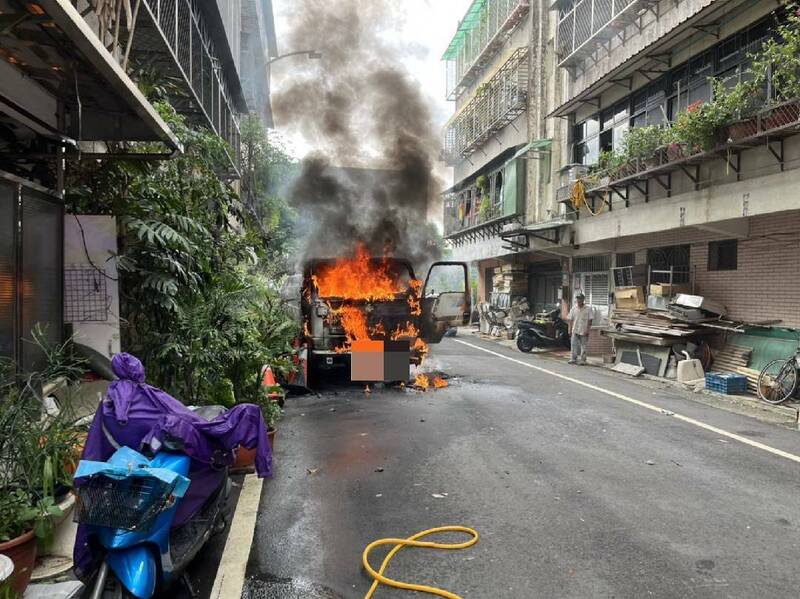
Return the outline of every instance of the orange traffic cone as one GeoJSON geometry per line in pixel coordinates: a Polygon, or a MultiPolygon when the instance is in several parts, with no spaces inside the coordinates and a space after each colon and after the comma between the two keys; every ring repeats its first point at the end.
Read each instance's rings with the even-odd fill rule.
{"type": "Polygon", "coordinates": [[[271,368],[268,364],[263,370],[261,386],[269,390],[268,395],[269,399],[275,400],[279,400],[283,398],[283,394],[280,387],[277,383],[271,368]]]}

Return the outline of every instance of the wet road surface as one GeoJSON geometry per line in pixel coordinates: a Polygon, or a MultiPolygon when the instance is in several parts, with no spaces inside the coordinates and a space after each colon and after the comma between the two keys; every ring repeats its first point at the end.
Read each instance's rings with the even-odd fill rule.
{"type": "MultiPolygon", "coordinates": [[[[476,528],[482,536],[477,546],[455,553],[408,548],[396,557],[387,573],[396,579],[439,586],[468,598],[609,597],[797,598],[800,585],[800,464],[668,416],[672,411],[793,454],[800,454],[800,433],[689,401],[677,390],[648,386],[594,367],[577,367],[467,337],[468,342],[666,409],[658,413],[447,339],[435,348],[427,364],[457,378],[449,388],[426,393],[388,389],[367,395],[358,387],[329,388],[319,395],[290,399],[278,434],[275,474],[264,486],[244,597],[270,599],[362,598],[370,584],[360,565],[362,549],[372,540],[388,536],[406,536],[430,527],[457,523],[476,528]]],[[[382,587],[376,598],[407,597],[409,593],[382,587]]]]}

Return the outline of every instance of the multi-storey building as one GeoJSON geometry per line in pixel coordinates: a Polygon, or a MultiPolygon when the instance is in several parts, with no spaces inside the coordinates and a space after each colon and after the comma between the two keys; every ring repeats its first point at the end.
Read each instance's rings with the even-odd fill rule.
{"type": "Polygon", "coordinates": [[[765,0],[562,0],[551,3],[559,85],[550,117],[559,122],[553,151],[559,188],[547,210],[572,219],[549,250],[569,257],[571,291],[582,289],[602,315],[613,298],[612,266],[638,265],[644,281],[662,282],[667,276],[725,304],[731,318],[751,322],[777,320],[788,326],[800,326],[800,282],[792,273],[799,246],[800,201],[797,197],[800,112],[795,102],[778,101],[767,77],[761,102],[763,110],[740,115],[742,120],[724,127],[702,148],[672,142],[614,168],[595,168],[609,152],[623,152],[628,132],[647,127],[674,128],[681,114],[713,100],[713,77],[729,88],[754,76],[750,68],[754,56],[784,18],[780,2],[765,0]],[[658,276],[652,271],[673,271],[658,276]]]}
{"type": "Polygon", "coordinates": [[[270,124],[266,60],[274,42],[270,0],[40,0],[36,2],[0,0],[0,216],[0,356],[15,357],[24,368],[34,363],[33,346],[22,343],[35,323],[43,323],[51,340],[61,339],[63,323],[63,195],[65,166],[72,160],[114,160],[117,146],[108,142],[147,141],[163,143],[162,159],[181,149],[179,142],[135,83],[136,78],[156,77],[168,82],[175,107],[192,121],[207,126],[230,143],[230,176],[236,177],[239,146],[239,114],[254,109],[270,124]]]}
{"type": "Polygon", "coordinates": [[[534,251],[540,247],[548,248],[560,237],[559,225],[567,221],[558,211],[551,213],[545,210],[553,193],[553,144],[557,125],[545,118],[556,92],[552,60],[551,15],[548,4],[541,0],[476,0],[469,8],[443,58],[447,64],[447,94],[456,104],[455,113],[444,129],[444,160],[454,168],[454,185],[444,193],[443,231],[457,258],[471,261],[478,271],[478,300],[506,306],[520,297],[529,297],[532,309],[541,311],[558,305],[562,284],[563,257],[556,253],[534,251]],[[502,274],[499,269],[510,263],[516,265],[502,274]]]}

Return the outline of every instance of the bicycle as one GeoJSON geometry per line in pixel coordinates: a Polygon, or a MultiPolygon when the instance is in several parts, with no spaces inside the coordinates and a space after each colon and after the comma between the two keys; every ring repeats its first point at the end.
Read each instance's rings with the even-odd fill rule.
{"type": "Polygon", "coordinates": [[[757,382],[757,393],[760,399],[774,405],[780,404],[792,397],[798,386],[798,368],[800,368],[800,338],[798,338],[798,346],[793,356],[787,359],[777,359],[770,362],[763,368],[759,374],[757,382]]]}

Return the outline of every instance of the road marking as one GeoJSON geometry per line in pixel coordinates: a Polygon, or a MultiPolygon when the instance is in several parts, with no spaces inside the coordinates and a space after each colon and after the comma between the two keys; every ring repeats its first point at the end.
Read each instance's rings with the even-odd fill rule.
{"type": "MultiPolygon", "coordinates": [[[[661,413],[669,411],[660,407],[601,387],[575,378],[552,371],[547,369],[458,339],[452,339],[461,344],[561,379],[656,412],[661,413]]],[[[762,450],[795,462],[800,464],[800,456],[778,449],[700,421],[674,412],[671,417],[695,426],[715,433],[719,435],[762,450]]]]}
{"type": "Polygon", "coordinates": [[[260,500],[263,481],[254,474],[248,474],[244,479],[228,536],[219,565],[210,597],[217,599],[232,599],[241,597],[244,585],[246,569],[252,544],[260,500]]]}

